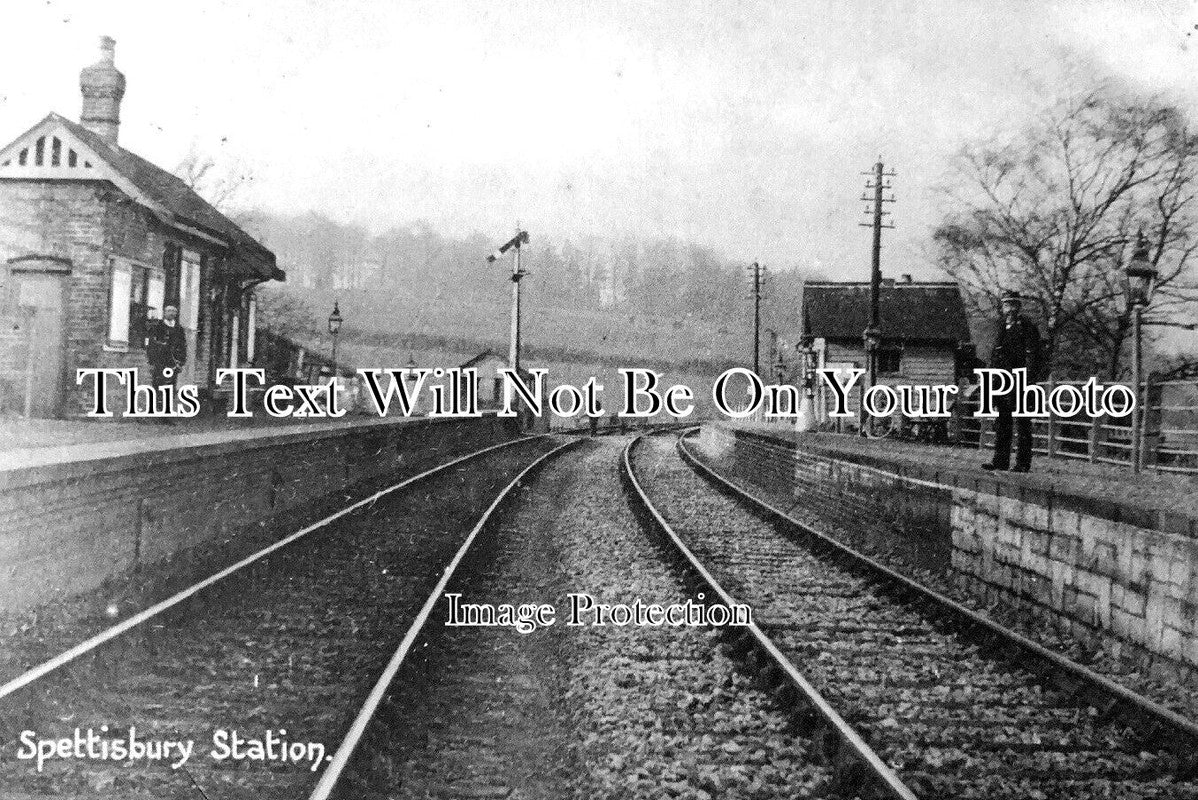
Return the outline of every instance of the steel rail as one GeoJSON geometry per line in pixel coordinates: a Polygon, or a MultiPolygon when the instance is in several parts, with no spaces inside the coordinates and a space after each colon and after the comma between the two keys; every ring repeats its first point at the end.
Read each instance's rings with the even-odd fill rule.
{"type": "Polygon", "coordinates": [[[272,544],[85,640],[0,686],[0,699],[7,697],[52,672],[153,618],[212,585],[332,522],[376,501],[391,493],[490,452],[547,437],[543,435],[519,438],[486,447],[420,473],[379,491],[295,532],[272,544]]]}
{"type": "Polygon", "coordinates": [[[442,576],[432,591],[364,703],[317,785],[308,800],[327,800],[335,789],[374,715],[385,696],[388,689],[456,570],[493,514],[513,490],[518,487],[527,476],[549,459],[568,449],[579,445],[584,440],[574,439],[542,455],[523,470],[499,493],[480,518],[443,572],[442,576]]]}
{"type": "MultiPolygon", "coordinates": [[[[784,676],[804,704],[815,713],[840,746],[829,759],[840,784],[854,790],[863,784],[874,790],[876,796],[906,800],[917,800],[917,796],[843,718],[755,623],[751,622],[744,629],[759,652],[765,654],[774,669],[784,676]]],[[[646,435],[641,435],[629,442],[622,454],[623,476],[632,496],[682,557],[691,570],[720,602],[731,608],[739,603],[722,586],[678,535],[652,502],[632,467],[632,451],[646,435]]]]}
{"type": "MultiPolygon", "coordinates": [[[[1124,716],[1139,717],[1160,740],[1159,744],[1181,758],[1187,772],[1195,769],[1198,750],[1198,723],[1091,670],[998,623],[986,616],[886,566],[873,558],[794,518],[787,512],[752,494],[722,475],[691,452],[684,440],[699,428],[691,428],[678,437],[677,448],[685,462],[701,475],[767,516],[816,540],[838,555],[898,588],[932,604],[967,630],[980,631],[1007,647],[1048,667],[1047,673],[1055,671],[1072,695],[1082,697],[1086,688],[1095,693],[1085,699],[1109,719],[1121,710],[1124,716]]],[[[1024,669],[1034,670],[1033,666],[1023,662],[1024,669]]]]}

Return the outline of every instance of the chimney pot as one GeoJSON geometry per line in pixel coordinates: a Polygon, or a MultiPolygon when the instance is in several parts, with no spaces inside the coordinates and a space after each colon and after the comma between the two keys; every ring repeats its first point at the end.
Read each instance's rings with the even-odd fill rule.
{"type": "Polygon", "coordinates": [[[118,142],[120,105],[125,91],[125,76],[114,67],[115,51],[115,40],[104,35],[100,40],[100,58],[96,63],[83,69],[80,74],[80,87],[82,98],[81,124],[98,135],[114,147],[118,142]]]}

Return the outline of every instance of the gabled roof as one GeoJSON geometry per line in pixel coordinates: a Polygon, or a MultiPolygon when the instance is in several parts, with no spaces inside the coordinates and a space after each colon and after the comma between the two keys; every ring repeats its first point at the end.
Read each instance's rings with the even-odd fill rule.
{"type": "MultiPolygon", "coordinates": [[[[952,282],[906,282],[880,286],[879,301],[880,326],[884,340],[944,343],[970,342],[971,337],[963,301],[958,285],[952,282]]],[[[870,314],[870,285],[865,282],[819,282],[805,284],[803,290],[803,333],[831,340],[848,340],[861,345],[870,314]]]]}
{"type": "Polygon", "coordinates": [[[503,361],[506,365],[506,358],[500,356],[490,349],[487,349],[460,365],[460,368],[464,369],[476,366],[490,358],[494,358],[503,361]]]}
{"type": "MultiPolygon", "coordinates": [[[[274,254],[206,201],[178,177],[131,152],[108,142],[83,126],[52,112],[40,122],[0,151],[0,178],[41,179],[108,180],[160,217],[163,222],[186,232],[215,242],[227,249],[231,270],[270,279],[284,280],[284,274],[277,266],[274,254]],[[50,138],[61,151],[57,163],[51,168],[48,153],[45,164],[12,163],[18,154],[40,138],[54,133],[50,138]]],[[[51,146],[43,142],[43,150],[51,146]]]]}

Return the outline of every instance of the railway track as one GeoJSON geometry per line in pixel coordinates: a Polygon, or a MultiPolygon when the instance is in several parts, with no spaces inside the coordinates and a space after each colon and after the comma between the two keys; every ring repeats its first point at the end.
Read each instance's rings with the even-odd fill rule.
{"type": "Polygon", "coordinates": [[[545,436],[488,447],[406,480],[355,503],[123,621],[0,686],[0,797],[11,800],[72,796],[180,798],[323,798],[350,777],[345,769],[390,680],[425,622],[435,598],[491,513],[529,471],[571,445],[545,436]]]}
{"type": "Polygon", "coordinates": [[[689,559],[694,579],[753,607],[757,628],[736,643],[757,653],[758,664],[779,692],[801,707],[830,742],[828,757],[841,770],[841,788],[880,796],[996,800],[1003,798],[1198,798],[1198,784],[1192,780],[1197,729],[1190,722],[1047,651],[820,535],[720,478],[685,449],[684,442],[642,436],[626,455],[626,474],[641,490],[646,508],[689,559]]]}
{"type": "Polygon", "coordinates": [[[558,611],[556,624],[522,635],[506,628],[431,626],[417,641],[413,657],[390,685],[388,702],[367,731],[372,746],[355,757],[354,798],[443,798],[484,797],[552,800],[556,798],[767,797],[825,797],[830,773],[811,758],[812,742],[789,731],[788,715],[717,650],[717,638],[703,627],[566,627],[566,592],[586,592],[601,602],[681,602],[689,595],[646,537],[620,485],[619,457],[625,443],[604,438],[588,441],[574,456],[528,482],[518,503],[500,511],[446,591],[461,594],[463,603],[551,602],[558,611]]]}

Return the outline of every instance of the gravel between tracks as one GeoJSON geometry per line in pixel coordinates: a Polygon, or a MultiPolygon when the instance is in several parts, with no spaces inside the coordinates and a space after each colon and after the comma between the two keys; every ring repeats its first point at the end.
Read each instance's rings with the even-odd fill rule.
{"type": "MultiPolygon", "coordinates": [[[[558,608],[557,624],[523,636],[509,629],[444,628],[431,635],[423,675],[397,687],[391,715],[408,734],[394,737],[390,770],[401,782],[387,797],[614,798],[728,798],[819,797],[828,773],[810,764],[805,741],[789,733],[787,721],[718,648],[714,635],[704,629],[660,627],[566,627],[566,592],[588,592],[602,602],[676,602],[684,599],[682,586],[635,520],[618,478],[618,458],[627,438],[598,440],[560,458],[523,490],[519,503],[502,511],[493,558],[464,583],[463,602],[550,602],[558,608]]],[[[433,621],[444,620],[448,608],[442,605],[433,621]]]]}
{"type": "Polygon", "coordinates": [[[648,440],[637,462],[660,509],[735,597],[754,606],[757,620],[842,713],[904,777],[932,798],[1198,798],[1198,785],[1175,783],[1169,776],[1169,756],[1128,749],[1112,727],[1095,724],[1089,709],[1076,708],[1037,684],[1032,676],[991,663],[972,645],[942,631],[912,607],[895,605],[872,583],[818,559],[714,489],[680,460],[672,440],[648,440]]]}

